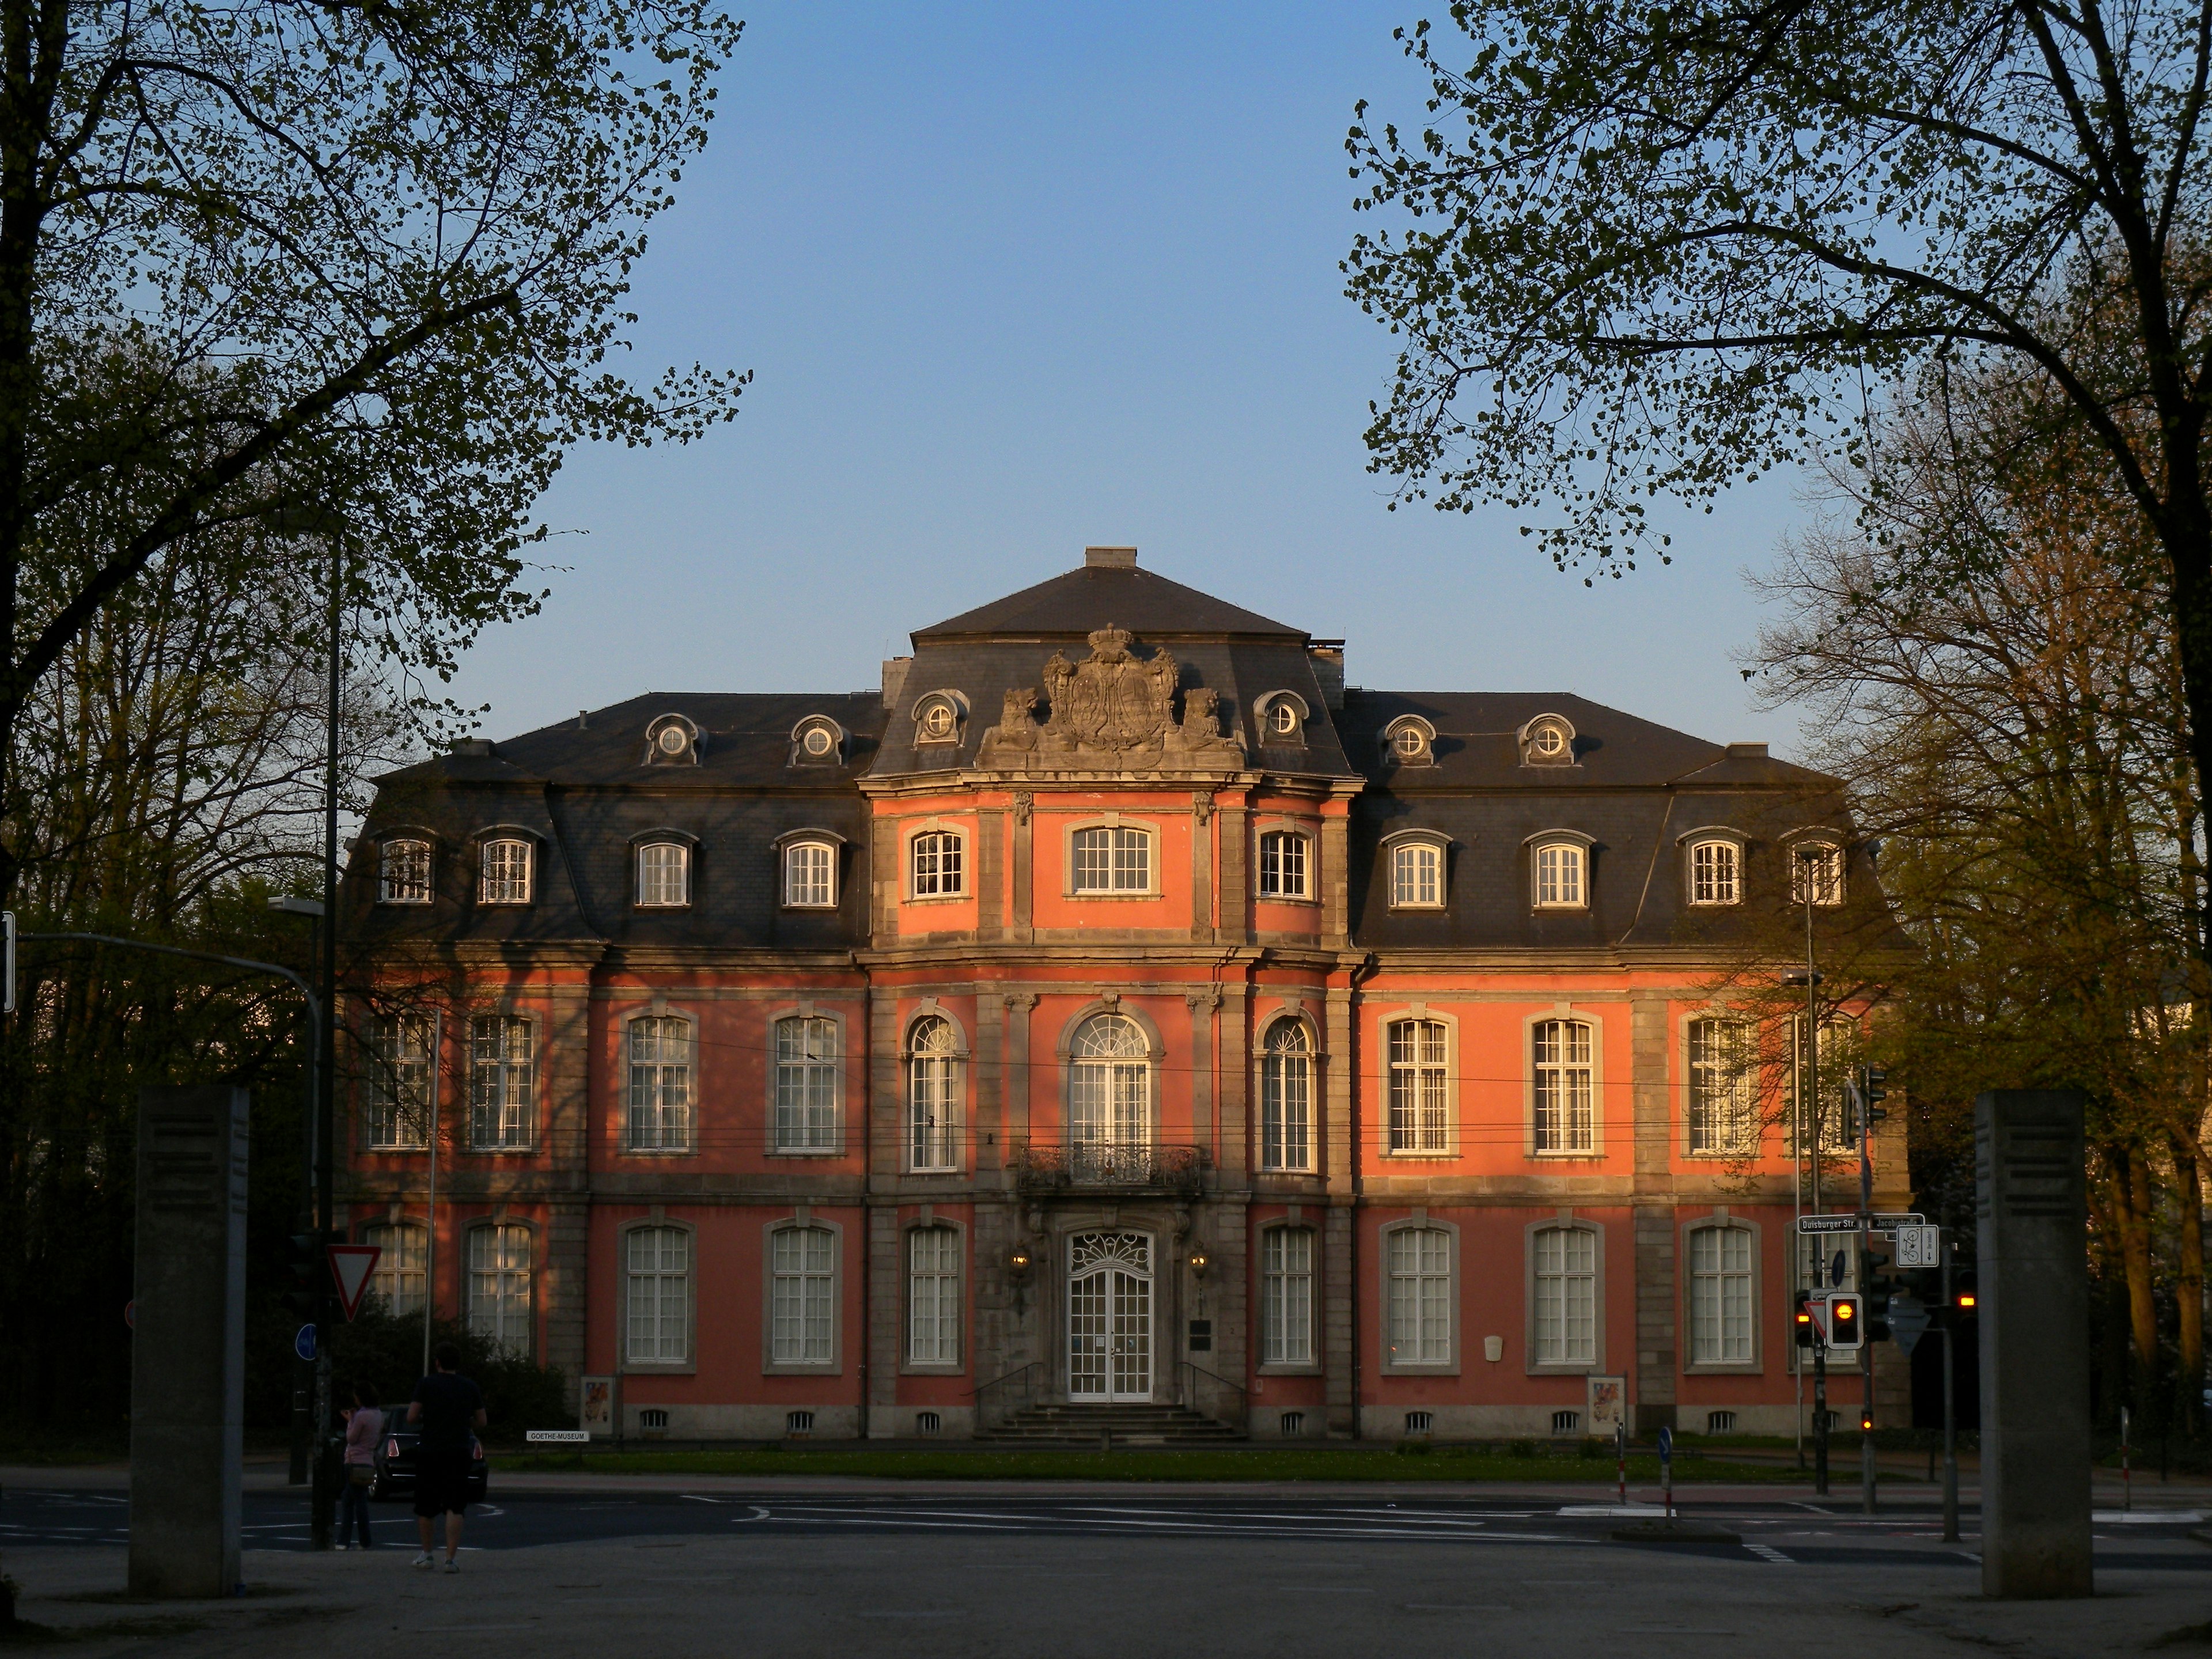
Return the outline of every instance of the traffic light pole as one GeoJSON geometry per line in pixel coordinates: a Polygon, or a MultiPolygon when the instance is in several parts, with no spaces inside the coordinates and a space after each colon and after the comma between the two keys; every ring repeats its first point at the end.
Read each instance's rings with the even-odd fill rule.
{"type": "MultiPolygon", "coordinates": [[[[337,867],[343,604],[343,540],[330,535],[329,648],[326,723],[320,976],[325,1004],[336,1011],[337,867]]],[[[328,1273],[320,1280],[315,1358],[313,1483],[311,1491],[311,1547],[320,1551],[331,1547],[342,1450],[335,1434],[330,1337],[335,1324],[328,1273]]],[[[314,1107],[316,1163],[314,1173],[318,1227],[326,1241],[334,1236],[335,1022],[325,1021],[319,1033],[318,1087],[314,1107]]]]}
{"type": "MultiPolygon", "coordinates": [[[[1875,1449],[1874,1437],[1875,1412],[1874,1343],[1870,1328],[1862,1332],[1861,1360],[1863,1397],[1861,1427],[1861,1465],[1863,1513],[1870,1516],[1877,1512],[1875,1449]]],[[[1870,1152],[1871,1121],[1874,1105],[1871,1085],[1862,1091],[1855,1086],[1852,1092],[1857,1097],[1861,1164],[1861,1216],[1871,1215],[1873,1176],[1870,1152]]],[[[1870,1255],[1871,1231],[1863,1226],[1859,1232],[1859,1273],[1858,1287],[1870,1309],[1873,1288],[1870,1255]]]]}
{"type": "Polygon", "coordinates": [[[1942,1508],[1943,1542],[1959,1543],[1958,1468],[1956,1450],[1953,1328],[1958,1318],[1953,1299],[1952,1266],[1956,1247],[1955,1239],[1944,1238],[1941,1252],[1941,1290],[1944,1316],[1942,1331],[1943,1370],[1942,1382],[1942,1508]]]}
{"type": "Polygon", "coordinates": [[[1814,1480],[1816,1496],[1826,1497],[1830,1492],[1829,1433],[1825,1336],[1816,1330],[1814,1337],[1814,1480]]]}

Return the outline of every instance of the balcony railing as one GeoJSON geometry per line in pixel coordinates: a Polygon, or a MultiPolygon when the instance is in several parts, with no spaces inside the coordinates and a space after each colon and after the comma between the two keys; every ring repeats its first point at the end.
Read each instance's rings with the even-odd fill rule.
{"type": "Polygon", "coordinates": [[[1030,1193],[1117,1189],[1146,1192],[1199,1192],[1201,1184],[1202,1150],[1200,1146],[1127,1142],[1020,1143],[1011,1148],[1010,1165],[1015,1172],[1017,1190],[1030,1193]]]}

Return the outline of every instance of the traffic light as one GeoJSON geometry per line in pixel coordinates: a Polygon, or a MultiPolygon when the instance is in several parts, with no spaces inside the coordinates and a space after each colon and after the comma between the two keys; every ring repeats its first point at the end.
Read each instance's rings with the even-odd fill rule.
{"type": "Polygon", "coordinates": [[[1813,1316],[1808,1305],[1813,1293],[1809,1291],[1801,1289],[1796,1292],[1793,1310],[1793,1326],[1795,1342],[1797,1347],[1810,1350],[1814,1345],[1814,1329],[1813,1316]]]}
{"type": "Polygon", "coordinates": [[[287,1245],[288,1286],[283,1297],[284,1308],[304,1322],[316,1322],[319,1314],[327,1268],[323,1237],[319,1233],[309,1231],[289,1235],[287,1245]]]}
{"type": "Polygon", "coordinates": [[[1832,1292],[1828,1297],[1829,1317],[1828,1347],[1833,1352],[1857,1352],[1864,1340],[1863,1300],[1859,1292],[1832,1292]]]}
{"type": "Polygon", "coordinates": [[[1870,1066],[1864,1068],[1863,1097],[1866,1105],[1868,1123],[1879,1123],[1888,1115],[1877,1103],[1886,1098],[1886,1068],[1870,1066]]]}

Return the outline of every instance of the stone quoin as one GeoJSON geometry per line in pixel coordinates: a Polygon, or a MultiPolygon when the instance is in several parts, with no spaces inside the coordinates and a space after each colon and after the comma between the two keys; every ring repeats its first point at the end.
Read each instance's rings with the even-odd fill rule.
{"type": "MultiPolygon", "coordinates": [[[[1131,549],[1091,549],[1081,568],[917,633],[876,690],[830,695],[652,694],[499,743],[476,741],[382,779],[343,879],[349,969],[343,1204],[348,1237],[384,1247],[375,1286],[388,1310],[444,1313],[563,1371],[625,1435],[691,1440],[978,1435],[1024,1422],[1174,1425],[1173,1406],[1265,1438],[1583,1436],[1626,1412],[1639,1431],[1790,1433],[1801,1411],[1790,1326],[1794,1154],[1774,1109],[1792,1042],[1734,1012],[1727,987],[1764,918],[1812,896],[1836,926],[1887,926],[1874,874],[1829,777],[1565,695],[1348,689],[1344,648],[1142,569],[1131,549]],[[426,1135],[439,1134],[434,1216],[426,1135]]],[[[1875,1138],[1877,1206],[1904,1208],[1901,1121],[1875,1138]]],[[[1899,1420],[1905,1376],[1883,1356],[1884,1420],[1899,1420]]]]}

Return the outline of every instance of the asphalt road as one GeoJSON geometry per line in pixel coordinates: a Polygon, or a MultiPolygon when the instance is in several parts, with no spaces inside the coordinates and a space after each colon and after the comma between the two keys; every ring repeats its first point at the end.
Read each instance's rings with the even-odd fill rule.
{"type": "MultiPolygon", "coordinates": [[[[613,1493],[539,1490],[500,1493],[471,1510],[465,1538],[468,1551],[510,1551],[545,1546],[657,1538],[959,1534],[1041,1537],[1442,1544],[1482,1551],[1600,1543],[1630,1517],[1608,1504],[1512,1498],[1387,1501],[1354,1497],[1062,1496],[1033,1499],[952,1495],[836,1497],[796,1493],[613,1493]]],[[[1970,1514],[1960,1545],[1943,1546],[1933,1509],[1900,1506],[1869,1519],[1849,1502],[1794,1499],[1718,1504],[1691,1501],[1689,1514],[1739,1533],[1742,1545],[1668,1545],[1662,1547],[1776,1566],[1906,1565],[1968,1573],[1976,1570],[1978,1538],[1970,1514]]],[[[120,1493],[19,1486],[0,1493],[0,1547],[112,1546],[127,1540],[128,1504],[120,1493]]],[[[2172,1548],[2205,1519],[2198,1511],[2166,1511],[2125,1521],[2106,1515],[2096,1528],[2100,1567],[2212,1575],[2212,1547],[2172,1548]]],[[[249,1549],[307,1550],[307,1499],[291,1490],[244,1493],[244,1534],[249,1549]]],[[[413,1540],[412,1515],[404,1504],[379,1504],[371,1510],[379,1542],[404,1548],[413,1540]]]]}

